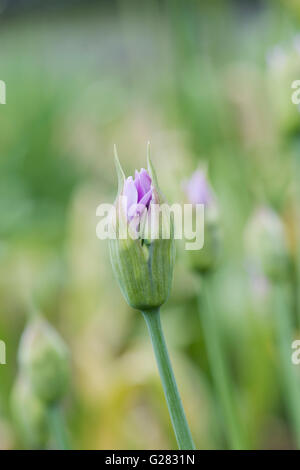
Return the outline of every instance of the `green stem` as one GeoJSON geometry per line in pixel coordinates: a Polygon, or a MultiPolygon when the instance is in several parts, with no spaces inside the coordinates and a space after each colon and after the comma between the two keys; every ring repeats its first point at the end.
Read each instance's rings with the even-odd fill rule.
{"type": "Polygon", "coordinates": [[[283,285],[274,285],[274,303],[276,330],[278,345],[278,350],[280,362],[280,369],[282,380],[283,392],[285,400],[285,404],[290,421],[293,428],[298,449],[300,446],[300,383],[296,371],[296,366],[292,364],[291,356],[292,352],[293,329],[288,297],[286,289],[283,285]]]}
{"type": "Polygon", "coordinates": [[[202,324],[209,363],[212,373],[214,383],[219,401],[220,408],[224,419],[225,434],[228,439],[230,447],[237,450],[246,449],[243,435],[237,413],[235,402],[235,398],[232,383],[225,359],[226,354],[223,348],[222,340],[218,322],[216,318],[214,309],[211,307],[209,283],[209,278],[206,274],[203,278],[203,291],[199,298],[199,312],[202,324]]]}
{"type": "Polygon", "coordinates": [[[64,419],[62,413],[62,411],[58,404],[53,404],[49,409],[49,423],[50,431],[54,439],[59,450],[67,450],[71,447],[69,447],[68,439],[65,427],[64,419]]]}
{"type": "Polygon", "coordinates": [[[179,449],[182,450],[191,450],[195,449],[193,441],[185,415],[175,379],[168,353],[161,325],[159,308],[148,311],[142,312],[148,328],[152,343],[163,387],[168,408],[179,449]]]}

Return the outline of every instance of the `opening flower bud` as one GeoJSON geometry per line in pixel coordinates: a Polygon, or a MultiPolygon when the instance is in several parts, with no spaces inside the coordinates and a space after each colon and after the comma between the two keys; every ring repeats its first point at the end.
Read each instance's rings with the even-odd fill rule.
{"type": "Polygon", "coordinates": [[[51,403],[58,401],[64,396],[68,385],[70,372],[69,367],[69,353],[63,341],[54,329],[42,318],[35,316],[29,323],[22,335],[19,350],[19,362],[21,370],[26,376],[35,394],[44,402],[51,403]]]}
{"type": "Polygon", "coordinates": [[[273,281],[277,281],[285,279],[288,274],[289,259],[286,236],[283,224],[278,215],[270,208],[263,207],[255,211],[248,223],[245,233],[245,239],[247,255],[249,258],[249,262],[253,265],[268,278],[273,281]]]}
{"type": "Polygon", "coordinates": [[[120,286],[121,290],[129,305],[140,310],[147,310],[161,306],[167,299],[169,294],[172,280],[174,258],[175,254],[173,221],[166,216],[166,205],[158,187],[156,175],[148,155],[148,170],[143,169],[135,172],[135,176],[126,179],[116,154],[116,165],[119,183],[119,189],[115,204],[116,216],[112,222],[112,231],[114,235],[109,242],[111,260],[115,275],[120,286]]]}
{"type": "Polygon", "coordinates": [[[188,202],[194,206],[197,204],[204,204],[204,245],[200,250],[190,251],[188,257],[191,268],[196,271],[202,273],[212,270],[216,265],[220,257],[221,239],[221,234],[219,220],[219,215],[217,202],[213,191],[207,180],[205,172],[199,169],[194,172],[189,180],[182,185],[185,192],[188,202]]]}

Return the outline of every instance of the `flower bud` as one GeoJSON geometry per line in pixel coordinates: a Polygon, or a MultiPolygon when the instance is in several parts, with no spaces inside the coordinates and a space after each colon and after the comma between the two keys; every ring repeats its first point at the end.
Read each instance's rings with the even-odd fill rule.
{"type": "Polygon", "coordinates": [[[140,310],[147,310],[159,307],[167,300],[170,290],[172,279],[174,259],[175,254],[173,221],[167,217],[166,205],[158,187],[156,175],[148,154],[148,171],[143,169],[139,172],[135,171],[135,178],[130,177],[126,179],[116,154],[115,156],[119,185],[119,190],[115,204],[116,212],[116,218],[112,223],[112,227],[115,237],[109,240],[111,260],[114,272],[122,292],[129,305],[140,310]]]}
{"type": "Polygon", "coordinates": [[[66,391],[69,379],[69,356],[68,351],[63,341],[54,329],[43,319],[36,315],[29,323],[22,336],[19,349],[19,361],[21,370],[27,377],[34,392],[41,400],[50,404],[61,399],[64,395],[66,391]]]}
{"type": "Polygon", "coordinates": [[[283,224],[278,215],[271,209],[267,207],[263,207],[255,211],[248,224],[245,233],[245,238],[247,254],[249,258],[249,262],[253,265],[268,278],[273,281],[277,281],[285,279],[288,274],[289,260],[286,236],[283,224]]]}
{"type": "Polygon", "coordinates": [[[200,250],[194,251],[189,251],[189,263],[192,269],[198,272],[203,273],[214,269],[220,257],[221,239],[221,233],[220,229],[218,207],[214,193],[208,182],[204,171],[200,170],[196,170],[188,181],[184,185],[184,189],[189,203],[194,205],[199,204],[204,204],[204,245],[200,250]]]}
{"type": "Polygon", "coordinates": [[[11,405],[13,416],[22,440],[28,448],[43,448],[47,441],[48,436],[47,419],[47,411],[46,406],[34,393],[29,383],[26,379],[24,375],[20,375],[17,379],[14,385],[11,397],[11,405]]]}

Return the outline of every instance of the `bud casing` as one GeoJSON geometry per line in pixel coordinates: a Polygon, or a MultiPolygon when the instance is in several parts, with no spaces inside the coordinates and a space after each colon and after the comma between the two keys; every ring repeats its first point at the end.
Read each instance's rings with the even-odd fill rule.
{"type": "Polygon", "coordinates": [[[43,402],[36,396],[24,375],[19,375],[14,385],[11,397],[11,403],[12,413],[22,440],[29,448],[44,448],[48,438],[47,415],[47,408],[43,402]]]}
{"type": "Polygon", "coordinates": [[[202,274],[212,270],[217,266],[220,256],[222,240],[219,216],[219,211],[215,195],[207,180],[206,173],[205,171],[199,169],[194,172],[189,180],[184,183],[184,189],[189,203],[193,204],[194,207],[197,204],[204,204],[204,243],[202,248],[198,250],[193,250],[188,252],[188,263],[192,270],[202,274]]]}
{"type": "Polygon", "coordinates": [[[22,336],[19,349],[19,362],[21,370],[26,376],[34,392],[41,400],[50,404],[62,399],[66,391],[70,377],[69,354],[64,343],[54,328],[43,319],[36,315],[29,322],[22,336]]]}
{"type": "Polygon", "coordinates": [[[163,209],[160,220],[159,210],[164,201],[158,186],[155,172],[148,155],[148,172],[142,169],[140,173],[136,172],[136,179],[129,182],[130,178],[126,179],[116,154],[116,165],[119,183],[119,189],[116,201],[116,223],[113,229],[116,235],[115,239],[109,239],[110,255],[112,264],[115,275],[125,299],[131,307],[140,310],[150,310],[161,306],[168,298],[171,286],[175,253],[173,220],[168,220],[164,215],[163,209]],[[133,183],[139,189],[138,184],[142,174],[148,179],[147,194],[141,193],[142,200],[137,200],[137,207],[147,200],[141,211],[135,214],[136,218],[132,221],[122,206],[122,196],[126,195],[126,191],[130,183],[134,193],[133,183]],[[140,230],[137,237],[132,224],[136,219],[138,228],[147,226],[149,230],[140,230]],[[123,238],[119,235],[125,230],[127,236],[123,238]]]}
{"type": "Polygon", "coordinates": [[[269,279],[273,281],[279,281],[284,280],[288,276],[289,260],[287,241],[283,223],[275,211],[268,207],[262,207],[257,210],[250,219],[246,228],[245,235],[246,248],[250,263],[256,266],[259,271],[265,275],[269,279]]]}

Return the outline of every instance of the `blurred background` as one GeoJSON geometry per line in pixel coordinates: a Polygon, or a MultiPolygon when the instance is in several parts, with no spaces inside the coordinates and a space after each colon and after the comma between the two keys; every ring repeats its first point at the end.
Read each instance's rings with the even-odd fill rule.
{"type": "MultiPolygon", "coordinates": [[[[96,239],[96,207],[102,202],[113,202],[117,185],[113,159],[113,143],[117,144],[121,162],[128,176],[145,165],[147,140],[151,141],[152,156],[162,189],[170,202],[184,201],[182,182],[201,164],[205,165],[219,202],[222,219],[224,244],[222,260],[216,274],[212,295],[239,410],[249,448],[296,448],[295,440],[286,408],[281,374],[278,366],[271,286],[248,269],[244,238],[246,224],[256,206],[268,205],[281,214],[287,233],[292,264],[289,280],[293,334],[300,339],[299,242],[300,113],[291,102],[291,83],[300,77],[300,6],[298,0],[214,1],[74,1],[2,0],[0,4],[0,79],[7,83],[7,105],[0,105],[0,337],[6,344],[7,365],[0,365],[0,449],[22,448],[26,445],[15,424],[11,409],[11,393],[17,372],[17,351],[32,299],[69,346],[72,358],[72,384],[63,406],[73,448],[79,449],[158,449],[177,448],[143,317],[128,307],[114,279],[109,260],[107,242],[96,239]]],[[[229,444],[218,407],[197,307],[198,281],[189,270],[183,250],[178,246],[172,295],[162,310],[162,320],[179,387],[197,448],[228,448],[229,444]]]]}

